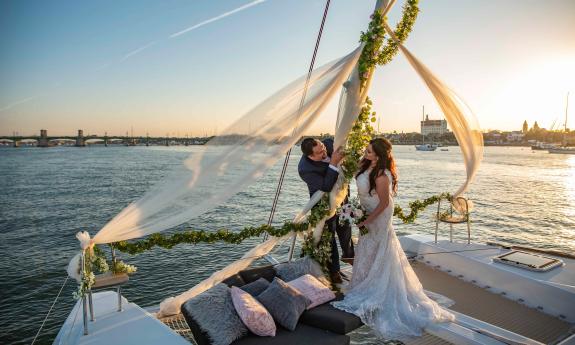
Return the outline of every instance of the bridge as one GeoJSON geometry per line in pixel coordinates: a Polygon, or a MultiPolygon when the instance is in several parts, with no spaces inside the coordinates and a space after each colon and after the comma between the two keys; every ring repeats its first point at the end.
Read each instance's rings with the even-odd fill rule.
{"type": "Polygon", "coordinates": [[[43,147],[66,146],[84,147],[88,145],[119,146],[117,145],[130,146],[174,146],[203,145],[212,137],[189,137],[181,138],[177,137],[123,136],[105,136],[94,135],[84,136],[83,130],[78,130],[77,136],[48,136],[47,130],[41,129],[39,135],[33,136],[20,136],[14,135],[11,137],[0,137],[0,146],[10,146],[14,147],[27,146],[43,147]]]}

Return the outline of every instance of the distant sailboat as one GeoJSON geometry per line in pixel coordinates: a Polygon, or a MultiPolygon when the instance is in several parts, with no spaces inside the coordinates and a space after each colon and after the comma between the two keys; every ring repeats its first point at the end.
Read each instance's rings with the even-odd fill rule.
{"type": "Polygon", "coordinates": [[[567,125],[569,97],[569,93],[568,91],[566,101],[565,122],[564,126],[563,143],[562,147],[557,147],[551,148],[547,151],[550,153],[559,154],[575,154],[575,147],[567,147],[567,125]]]}

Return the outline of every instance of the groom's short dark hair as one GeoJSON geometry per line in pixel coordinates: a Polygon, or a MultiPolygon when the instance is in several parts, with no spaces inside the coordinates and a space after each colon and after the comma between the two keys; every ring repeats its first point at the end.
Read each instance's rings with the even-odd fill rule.
{"type": "Polygon", "coordinates": [[[301,146],[302,153],[306,156],[312,155],[313,153],[313,148],[318,144],[316,140],[316,139],[309,137],[311,138],[306,138],[302,141],[301,146]]]}

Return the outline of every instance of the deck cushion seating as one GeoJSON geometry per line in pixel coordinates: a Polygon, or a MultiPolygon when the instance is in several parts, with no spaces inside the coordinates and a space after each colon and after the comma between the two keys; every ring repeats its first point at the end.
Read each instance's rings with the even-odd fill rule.
{"type": "Polygon", "coordinates": [[[235,274],[223,280],[222,283],[223,283],[230,287],[232,286],[236,286],[239,287],[245,285],[246,282],[243,279],[238,273],[235,274]]]}
{"type": "Polygon", "coordinates": [[[266,265],[268,266],[263,266],[245,270],[238,272],[246,284],[257,280],[263,277],[271,283],[276,275],[276,271],[272,265],[266,265]]]}
{"type": "Polygon", "coordinates": [[[269,287],[270,283],[269,281],[264,278],[259,278],[259,279],[250,283],[249,283],[239,287],[239,288],[253,296],[257,296],[267,289],[269,287]]]}
{"type": "Polygon", "coordinates": [[[334,345],[350,345],[350,337],[345,335],[336,334],[331,332],[299,323],[294,331],[289,331],[279,326],[276,332],[276,336],[272,338],[268,337],[261,337],[251,334],[232,343],[232,345],[315,345],[325,344],[334,345]]]}
{"type": "Polygon", "coordinates": [[[288,285],[280,279],[276,277],[266,290],[257,296],[257,300],[265,307],[272,316],[276,323],[291,331],[295,330],[297,324],[300,316],[305,310],[310,303],[309,299],[302,294],[297,290],[288,285]]]}
{"type": "MultiPolygon", "coordinates": [[[[358,328],[363,325],[362,321],[355,315],[341,310],[334,307],[329,302],[305,311],[300,318],[298,322],[311,326],[327,330],[339,334],[346,334],[358,328]]],[[[340,300],[344,297],[340,294],[336,300],[340,300]]]]}
{"type": "MultiPolygon", "coordinates": [[[[327,344],[334,345],[350,343],[350,338],[344,334],[348,333],[361,326],[362,322],[359,318],[352,314],[347,313],[331,306],[329,302],[305,311],[301,316],[294,331],[290,331],[278,325],[275,337],[260,337],[250,332],[244,337],[232,342],[232,345],[252,345],[267,344],[272,345],[295,344],[308,345],[327,344]]],[[[182,312],[187,322],[198,345],[209,345],[213,344],[206,332],[201,329],[189,309],[185,307],[187,303],[182,306],[182,312]]],[[[269,278],[271,273],[275,274],[275,269],[271,266],[264,266],[253,269],[243,271],[225,280],[227,282],[246,280],[245,277],[252,282],[260,278],[259,274],[264,274],[267,280],[274,280],[269,278]]],[[[340,294],[336,294],[336,301],[344,297],[340,294]]]]}
{"type": "MultiPolygon", "coordinates": [[[[229,287],[221,283],[192,298],[182,305],[182,310],[189,326],[192,331],[192,324],[196,323],[193,328],[201,330],[200,335],[204,336],[207,335],[208,342],[203,344],[226,345],[246,335],[248,330],[239,317],[234,307],[229,287]]],[[[194,331],[194,335],[198,334],[194,331]]]]}

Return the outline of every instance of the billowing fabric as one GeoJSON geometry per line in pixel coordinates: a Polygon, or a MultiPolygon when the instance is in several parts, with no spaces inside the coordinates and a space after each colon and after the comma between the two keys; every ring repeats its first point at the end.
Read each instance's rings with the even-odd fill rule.
{"type": "MultiPolygon", "coordinates": [[[[392,221],[394,205],[393,199],[390,195],[388,207],[372,222],[367,226],[368,234],[360,236],[356,251],[350,288],[342,301],[331,302],[337,308],[356,315],[379,336],[386,339],[401,339],[413,336],[420,336],[426,326],[433,322],[442,322],[454,320],[453,315],[439,305],[425,294],[423,288],[408,261],[393,228],[392,221]]],[[[376,192],[369,194],[369,169],[357,177],[357,188],[361,203],[368,213],[372,212],[380,202],[376,192]]],[[[386,170],[390,183],[390,190],[392,180],[390,172],[386,170]]]]}
{"type": "Polygon", "coordinates": [[[384,23],[387,33],[395,40],[403,54],[413,68],[422,79],[435,98],[456,138],[463,155],[467,177],[465,181],[457,191],[452,195],[455,197],[459,196],[466,191],[473,179],[480,165],[483,155],[483,138],[481,129],[472,111],[459,96],[437,77],[404,46],[400,44],[388,24],[384,23]]]}

